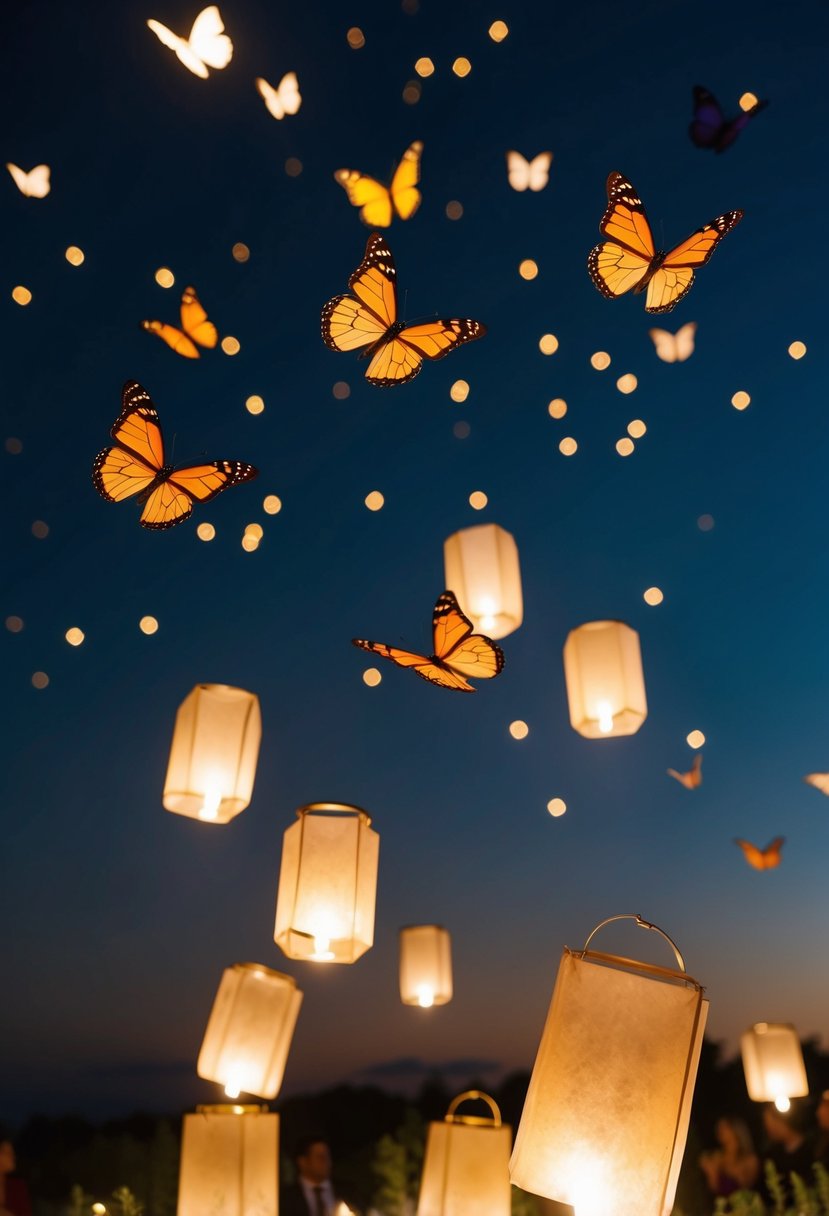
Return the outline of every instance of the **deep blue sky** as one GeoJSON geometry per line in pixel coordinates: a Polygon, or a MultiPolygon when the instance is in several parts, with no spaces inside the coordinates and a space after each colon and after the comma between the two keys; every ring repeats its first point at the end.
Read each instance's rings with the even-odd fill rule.
{"type": "MultiPolygon", "coordinates": [[[[204,1024],[223,966],[251,959],[294,973],[306,995],[287,1071],[286,1090],[394,1073],[396,1060],[491,1062],[494,1070],[531,1065],[562,945],[578,946],[599,919],[636,910],[672,933],[711,999],[710,1033],[730,1046],[755,1019],[792,1020],[804,1034],[824,1034],[829,982],[826,972],[828,803],[800,778],[829,765],[827,608],[825,194],[826,11],[806,0],[700,8],[683,3],[423,3],[413,16],[393,4],[227,0],[219,6],[236,50],[229,68],[197,80],[145,28],[148,16],[186,34],[199,4],[26,4],[6,29],[4,162],[52,165],[52,195],[34,202],[0,179],[4,435],[22,439],[22,454],[3,454],[3,614],[23,617],[23,633],[2,633],[4,675],[0,1114],[79,1108],[92,1113],[211,1100],[213,1087],[192,1079],[204,1024]],[[368,387],[358,361],[322,347],[318,312],[359,262],[367,233],[331,174],[344,164],[385,176],[412,138],[424,140],[422,210],[388,231],[408,316],[467,314],[487,322],[489,335],[394,392],[368,387]],[[448,533],[487,520],[513,531],[522,555],[526,624],[505,642],[506,672],[472,697],[443,693],[389,666],[378,689],[365,688],[354,634],[425,645],[448,533]],[[354,967],[315,969],[286,961],[271,940],[282,833],[299,805],[322,798],[350,801],[369,809],[382,840],[375,948],[354,967]],[[681,366],[656,360],[641,299],[602,300],[585,272],[612,169],[629,174],[644,198],[659,243],[674,243],[715,214],[739,205],[747,214],[664,326],[698,321],[697,353],[681,366]],[[252,460],[262,474],[164,535],[141,531],[132,505],[105,505],[89,482],[128,377],[149,388],[179,461],[201,454],[252,460]],[[260,694],[265,731],[253,803],[230,827],[210,827],[163,812],[160,798],[175,708],[198,681],[237,683],[260,694]],[[650,716],[636,737],[592,743],[568,724],[560,650],[570,627],[610,615],[641,631],[650,716]],[[456,999],[427,1014],[398,1004],[397,927],[428,920],[453,931],[456,999]],[[241,353],[184,361],[137,326],[144,316],[175,320],[180,288],[190,282],[241,353]],[[772,102],[723,157],[696,150],[686,136],[693,84],[709,86],[731,113],[747,88],[772,102]],[[504,151],[555,152],[548,190],[519,196],[506,185],[504,151]],[[295,69],[304,99],[299,115],[275,123],[253,88],[257,74],[274,82],[295,69]],[[750,872],[731,837],[765,843],[779,832],[788,838],[778,872],[750,872]],[[685,735],[705,731],[704,786],[691,795],[664,774],[691,764],[685,735]],[[438,65],[414,107],[400,97],[421,54],[438,65]],[[644,418],[649,432],[626,461],[613,448],[631,418],[644,418]],[[258,552],[243,553],[240,534],[254,520],[266,529],[258,552]],[[176,289],[163,291],[152,276],[162,264],[176,273],[176,289]],[[539,278],[524,283],[516,268],[526,256],[539,262],[539,278]],[[448,398],[457,377],[472,385],[463,406],[448,398]],[[511,27],[499,46],[485,32],[496,17],[511,27]],[[622,397],[614,380],[631,370],[639,390],[622,397]],[[35,293],[27,309],[9,298],[18,282],[35,293]],[[550,359],[536,345],[549,330],[561,343],[550,359]],[[549,399],[569,401],[563,422],[547,416],[549,399]],[[281,515],[262,513],[266,492],[283,498],[281,515]],[[464,81],[450,73],[457,54],[474,65],[464,81]],[[195,537],[200,518],[218,529],[210,545],[195,537]],[[604,374],[588,364],[597,349],[614,358],[604,374]],[[344,35],[361,26],[367,45],[352,52],[344,35]],[[666,592],[656,609],[641,600],[652,583],[666,592]],[[362,502],[373,488],[387,499],[375,515],[362,502]],[[63,259],[70,243],[86,252],[80,269],[63,259]],[[576,457],[558,454],[562,435],[578,438],[576,457]],[[137,630],[148,612],[161,622],[153,638],[137,630]],[[738,388],[753,398],[743,414],[729,404],[738,388]],[[517,717],[531,726],[521,743],[507,733],[517,717]],[[569,803],[560,820],[545,811],[554,795],[569,803]],[[793,338],[809,345],[800,363],[786,355],[793,338]],[[252,418],[243,403],[257,392],[266,412],[252,418]],[[87,634],[78,650],[63,640],[75,624],[87,634]],[[490,497],[484,513],[467,505],[478,488],[490,497]],[[237,240],[252,250],[244,266],[230,256],[237,240]],[[464,204],[459,223],[444,216],[450,198],[464,204]],[[286,157],[302,160],[301,177],[284,174],[286,157]],[[337,380],[351,384],[348,401],[331,396],[337,380]],[[49,688],[32,689],[33,671],[48,672],[49,688]],[[46,540],[31,536],[34,519],[50,524],[46,540]]],[[[663,959],[657,944],[628,928],[605,944],[663,959]]]]}

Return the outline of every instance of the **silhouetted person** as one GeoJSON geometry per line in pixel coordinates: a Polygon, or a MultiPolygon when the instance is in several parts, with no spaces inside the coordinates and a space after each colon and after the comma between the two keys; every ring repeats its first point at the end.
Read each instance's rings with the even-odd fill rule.
{"type": "Polygon", "coordinates": [[[829,1171],[829,1090],[823,1090],[816,1112],[817,1134],[814,1146],[814,1161],[821,1164],[829,1171]]]}
{"type": "MultiPolygon", "coordinates": [[[[790,1173],[795,1172],[809,1185],[812,1180],[813,1146],[803,1130],[800,1110],[794,1106],[786,1113],[779,1112],[773,1104],[769,1103],[763,1107],[763,1121],[769,1145],[764,1162],[771,1161],[781,1177],[784,1193],[791,1198],[790,1173]]],[[[762,1191],[769,1198],[764,1178],[762,1191]]]]}
{"type": "Polygon", "coordinates": [[[742,1120],[731,1117],[722,1117],[717,1122],[715,1131],[719,1149],[704,1152],[698,1160],[711,1193],[715,1197],[726,1197],[738,1190],[756,1188],[760,1174],[760,1160],[755,1150],[749,1129],[742,1120]]]}
{"type": "Polygon", "coordinates": [[[280,1200],[280,1216],[341,1216],[340,1205],[345,1204],[349,1211],[355,1211],[353,1205],[341,1195],[331,1179],[332,1163],[329,1145],[322,1136],[309,1136],[300,1141],[296,1148],[295,1159],[297,1171],[297,1182],[283,1189],[280,1200]]]}
{"type": "Polygon", "coordinates": [[[24,1180],[13,1176],[16,1169],[16,1159],[13,1144],[5,1131],[0,1128],[0,1216],[31,1216],[32,1211],[28,1188],[24,1180]]]}

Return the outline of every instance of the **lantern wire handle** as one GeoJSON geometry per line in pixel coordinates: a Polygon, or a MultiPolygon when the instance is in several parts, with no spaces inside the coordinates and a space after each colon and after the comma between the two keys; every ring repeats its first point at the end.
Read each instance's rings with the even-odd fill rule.
{"type": "Polygon", "coordinates": [[[494,1099],[482,1091],[474,1090],[468,1090],[458,1095],[451,1101],[445,1118],[447,1122],[453,1122],[489,1123],[491,1120],[478,1117],[462,1116],[456,1116],[455,1112],[460,1104],[465,1101],[480,1100],[488,1104],[492,1113],[492,1124],[497,1127],[501,1127],[501,1117],[499,1108],[494,1099]]]}
{"type": "Polygon", "coordinates": [[[598,931],[610,923],[623,919],[633,919],[640,928],[657,932],[666,940],[673,950],[680,970],[684,973],[686,971],[683,957],[677,946],[670,936],[656,925],[645,920],[638,914],[620,914],[608,918],[599,923],[591,932],[582,951],[582,956],[586,953],[591,941],[598,931]]]}

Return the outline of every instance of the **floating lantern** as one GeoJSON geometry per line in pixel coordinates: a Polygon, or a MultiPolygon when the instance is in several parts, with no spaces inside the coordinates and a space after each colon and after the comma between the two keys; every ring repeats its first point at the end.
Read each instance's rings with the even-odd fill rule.
{"type": "Polygon", "coordinates": [[[276,942],[289,958],[325,962],[353,963],[373,945],[379,838],[364,810],[347,804],[320,801],[297,810],[298,820],[284,834],[274,936],[276,942]]]}
{"type": "Polygon", "coordinates": [[[183,701],[177,713],[162,803],[168,811],[215,823],[226,823],[249,806],[253,788],[261,734],[261,715],[257,696],[245,690],[221,684],[199,684],[183,701]]]}
{"type": "Polygon", "coordinates": [[[707,1010],[701,986],[685,973],[682,956],[666,934],[639,917],[610,917],[635,920],[640,927],[660,932],[675,950],[678,971],[588,950],[596,928],[581,952],[564,949],[510,1164],[512,1182],[528,1191],[574,1206],[577,1216],[667,1216],[671,1211],[688,1129],[691,1104],[707,1010]]]}
{"type": "Polygon", "coordinates": [[[241,1091],[272,1099],[279,1092],[302,997],[293,978],[256,963],[238,963],[224,971],[214,1002],[198,1059],[197,1072],[200,1077],[223,1085],[228,1098],[237,1098],[241,1091]]]}
{"type": "Polygon", "coordinates": [[[639,638],[635,630],[620,621],[594,621],[583,624],[569,633],[564,647],[563,656],[571,726],[586,738],[599,738],[634,734],[648,716],[639,638]]]}
{"type": "Polygon", "coordinates": [[[794,1026],[790,1024],[759,1022],[741,1035],[741,1050],[748,1094],[753,1101],[774,1103],[782,1111],[789,1109],[789,1098],[806,1096],[809,1091],[801,1045],[794,1026]]]}
{"type": "Polygon", "coordinates": [[[445,585],[453,590],[464,612],[469,616],[477,630],[494,639],[502,638],[517,629],[523,621],[522,587],[518,552],[514,536],[496,524],[486,524],[459,530],[444,541],[445,585]]]}
{"type": "Polygon", "coordinates": [[[416,925],[402,928],[400,932],[400,989],[401,1001],[407,1005],[416,1005],[424,1008],[449,1003],[453,994],[450,933],[440,925],[416,925]]]}
{"type": "Polygon", "coordinates": [[[278,1216],[278,1156],[279,1118],[264,1106],[207,1105],[197,1107],[197,1113],[184,1115],[177,1216],[252,1216],[278,1216]]]}
{"type": "Polygon", "coordinates": [[[505,1216],[509,1216],[511,1204],[509,1173],[509,1158],[512,1128],[501,1122],[500,1111],[492,1098],[476,1089],[461,1094],[451,1102],[444,1121],[429,1123],[422,1178],[416,1216],[505,1216]],[[489,1105],[491,1117],[461,1116],[454,1113],[462,1102],[480,1100],[489,1105]]]}

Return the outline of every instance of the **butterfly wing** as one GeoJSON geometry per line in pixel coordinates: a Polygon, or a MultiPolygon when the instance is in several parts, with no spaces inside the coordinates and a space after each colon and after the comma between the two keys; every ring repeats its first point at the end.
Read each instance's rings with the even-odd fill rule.
{"type": "Polygon", "coordinates": [[[529,164],[529,190],[537,192],[547,187],[549,179],[549,172],[553,156],[552,152],[541,152],[529,164]]]}
{"type": "Polygon", "coordinates": [[[745,859],[750,866],[761,871],[764,867],[763,852],[751,842],[739,838],[735,838],[735,843],[742,849],[745,859]]]}
{"type": "Polygon", "coordinates": [[[284,116],[286,112],[278,89],[273,87],[268,81],[260,77],[256,77],[255,83],[257,90],[264,101],[269,113],[277,120],[281,120],[284,116]]]}
{"type": "Polygon", "coordinates": [[[615,298],[637,286],[648,272],[655,256],[655,250],[651,230],[641,201],[631,183],[619,173],[613,172],[606,181],[608,204],[599,226],[601,234],[612,238],[593,247],[588,259],[588,269],[593,283],[606,298],[615,298]]]}
{"type": "Polygon", "coordinates": [[[201,304],[193,287],[188,285],[182,295],[180,316],[182,329],[187,336],[194,342],[210,350],[218,344],[218,333],[216,327],[208,318],[205,310],[201,304]]]}
{"type": "Polygon", "coordinates": [[[200,357],[197,347],[189,337],[175,326],[156,320],[145,320],[140,323],[144,329],[159,336],[174,352],[191,359],[200,357]]]}
{"type": "Polygon", "coordinates": [[[829,796],[829,773],[823,773],[815,772],[805,776],[804,781],[824,794],[829,796]]]}
{"type": "Polygon", "coordinates": [[[509,185],[517,192],[526,191],[530,185],[530,163],[519,152],[509,149],[506,153],[506,159],[509,185]]]}
{"type": "Polygon", "coordinates": [[[262,78],[256,78],[255,84],[269,112],[275,119],[280,120],[286,115],[292,115],[297,113],[301,104],[301,100],[296,73],[290,71],[282,79],[276,89],[262,78]]]}
{"type": "Polygon", "coordinates": [[[377,233],[372,233],[367,242],[364,258],[349,280],[349,289],[355,292],[353,296],[343,295],[333,298],[323,307],[321,328],[323,341],[332,349],[346,351],[377,343],[386,333],[396,319],[397,311],[396,288],[396,271],[391,253],[384,239],[377,233]]]}
{"type": "Polygon", "coordinates": [[[353,644],[362,649],[389,659],[401,667],[411,668],[422,678],[433,684],[456,690],[475,692],[474,688],[462,677],[438,665],[433,658],[413,653],[381,643],[359,639],[352,639],[353,644]]]}
{"type": "Polygon", "coordinates": [[[420,356],[434,360],[440,359],[459,346],[482,337],[488,332],[484,324],[469,318],[453,318],[436,320],[416,325],[406,326],[399,332],[399,341],[414,349],[420,356]]]}
{"type": "Polygon", "coordinates": [[[163,482],[152,491],[145,502],[139,521],[142,527],[153,530],[165,530],[188,519],[193,509],[193,499],[186,493],[175,486],[169,480],[163,482]]]}
{"type": "Polygon", "coordinates": [[[404,384],[413,379],[422,370],[423,358],[419,352],[398,337],[393,337],[381,343],[373,354],[364,376],[368,381],[378,387],[390,387],[404,384]]]}
{"type": "Polygon", "coordinates": [[[17,166],[11,163],[5,165],[21,193],[28,197],[43,198],[50,192],[50,167],[44,164],[36,166],[27,173],[17,166]]]}
{"type": "Polygon", "coordinates": [[[233,46],[231,39],[224,31],[225,28],[217,6],[212,5],[201,11],[195,20],[188,39],[188,44],[193,53],[205,64],[216,69],[225,68],[232,58],[233,46]]]}
{"type": "Polygon", "coordinates": [[[654,344],[657,356],[663,361],[669,363],[686,360],[693,353],[695,345],[694,339],[697,323],[689,322],[678,330],[675,334],[659,328],[653,328],[649,330],[649,334],[654,344]]]}
{"type": "Polygon", "coordinates": [[[102,497],[108,502],[118,502],[146,490],[156,477],[156,471],[130,453],[118,447],[107,447],[95,457],[92,474],[93,485],[102,497]]]}
{"type": "Polygon", "coordinates": [[[93,469],[93,485],[107,501],[119,501],[143,491],[151,484],[163,467],[164,461],[163,437],[156,409],[145,389],[138,382],[128,381],[122,389],[122,411],[111,430],[111,436],[119,446],[105,449],[96,457],[93,469]]]}
{"type": "Polygon", "coordinates": [[[740,846],[749,865],[758,870],[763,870],[775,868],[780,864],[782,847],[785,841],[785,837],[777,837],[762,850],[750,842],[738,838],[734,841],[740,846]]]}
{"type": "Polygon", "coordinates": [[[421,203],[421,194],[417,187],[420,180],[420,164],[423,146],[422,141],[414,141],[404,153],[392,177],[389,192],[394,209],[401,220],[408,220],[414,215],[421,203]]]}
{"type": "Polygon", "coordinates": [[[452,673],[463,678],[491,678],[500,673],[504,665],[504,656],[500,647],[483,635],[473,633],[473,624],[463,613],[453,592],[447,590],[438,597],[433,614],[433,640],[435,661],[449,668],[452,673]]]}
{"type": "Polygon", "coordinates": [[[322,311],[321,329],[323,340],[329,348],[340,351],[351,351],[378,342],[386,332],[386,327],[363,305],[352,297],[347,295],[341,295],[327,302],[322,311]]]}
{"type": "Polygon", "coordinates": [[[334,179],[344,188],[351,204],[360,209],[360,219],[368,226],[373,228],[390,226],[393,218],[393,206],[390,192],[387,187],[375,179],[351,169],[341,169],[334,172],[334,179]]]}
{"type": "Polygon", "coordinates": [[[696,147],[707,148],[717,147],[725,124],[724,115],[715,97],[708,90],[701,86],[695,86],[693,90],[693,117],[689,129],[690,138],[696,147]]]}
{"type": "Polygon", "coordinates": [[[198,465],[175,469],[170,476],[168,484],[186,493],[193,499],[203,503],[209,501],[228,488],[253,479],[258,475],[258,469],[248,463],[237,461],[216,461],[198,465]]]}
{"type": "Polygon", "coordinates": [[[200,58],[191,48],[189,42],[174,33],[161,23],[153,19],[148,19],[147,24],[164,46],[174,51],[179,61],[193,73],[203,79],[208,78],[209,73],[200,58]]]}
{"type": "Polygon", "coordinates": [[[690,289],[693,281],[694,271],[709,260],[720,241],[740,222],[744,213],[739,209],[716,217],[698,229],[689,237],[666,255],[661,265],[649,281],[645,308],[647,312],[660,313],[671,311],[690,289]]]}

